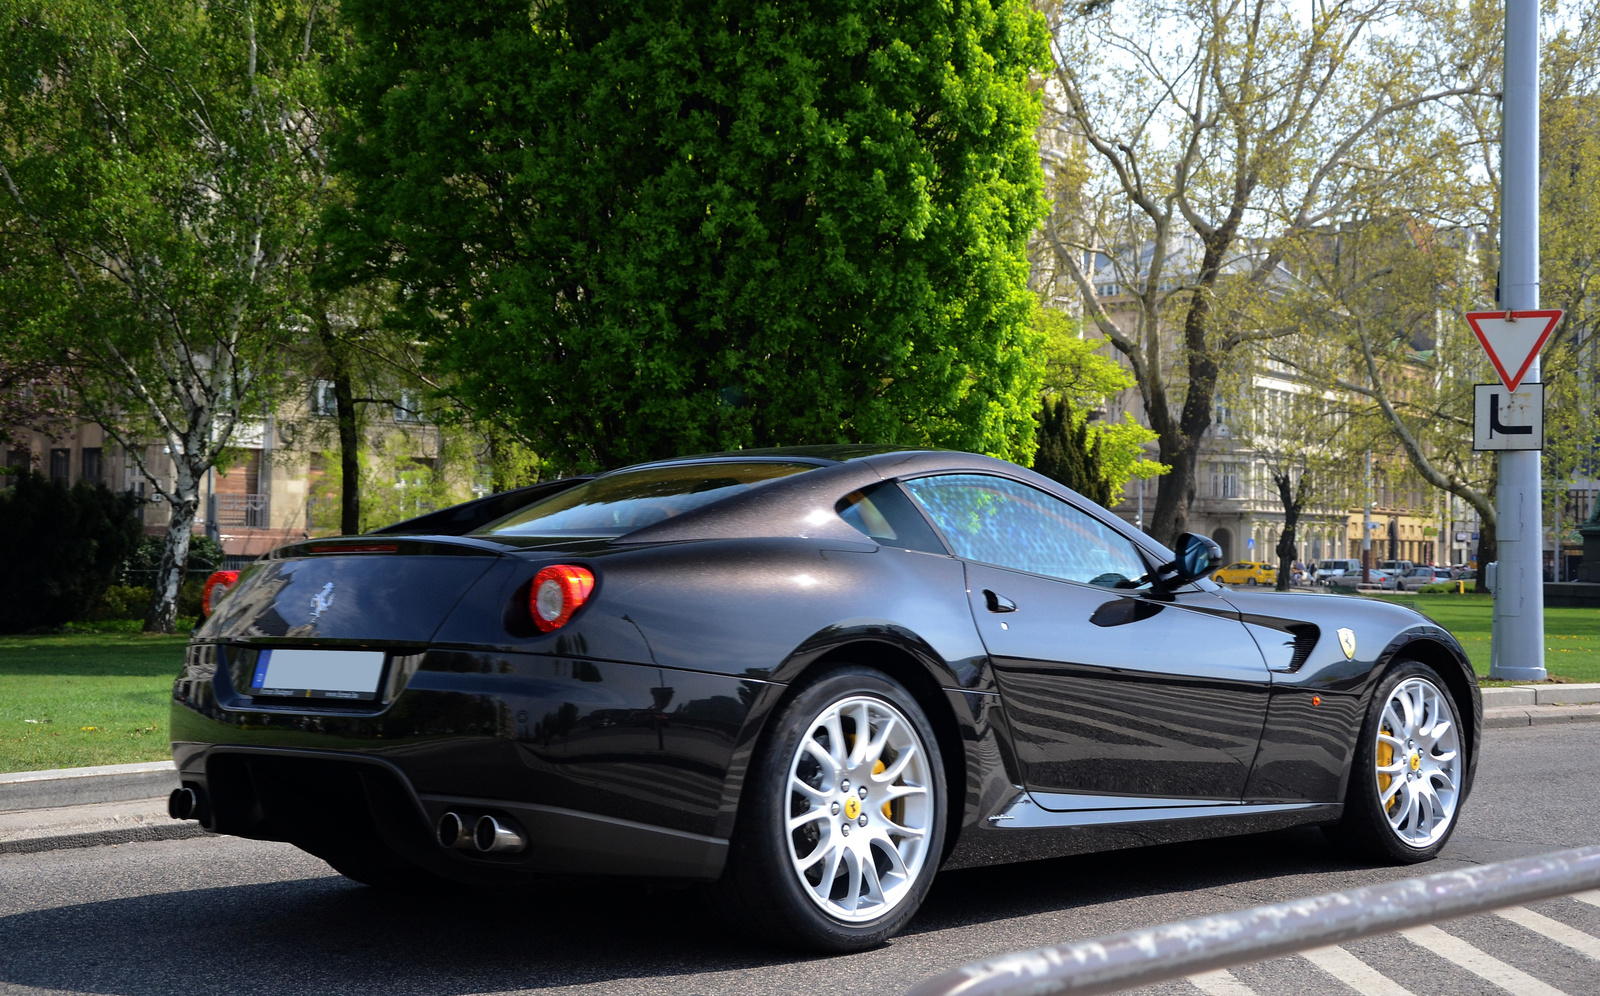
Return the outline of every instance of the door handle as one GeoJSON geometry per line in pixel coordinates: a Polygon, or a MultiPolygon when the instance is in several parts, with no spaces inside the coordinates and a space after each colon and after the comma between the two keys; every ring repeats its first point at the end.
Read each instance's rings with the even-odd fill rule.
{"type": "Polygon", "coordinates": [[[1018,607],[1015,602],[989,589],[983,589],[987,607],[990,612],[999,613],[1016,612],[1018,607]]]}

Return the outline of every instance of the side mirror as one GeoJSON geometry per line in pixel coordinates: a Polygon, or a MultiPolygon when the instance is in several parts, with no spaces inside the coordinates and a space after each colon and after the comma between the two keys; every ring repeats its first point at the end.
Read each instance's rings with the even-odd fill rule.
{"type": "Polygon", "coordinates": [[[1176,544],[1177,557],[1173,562],[1161,568],[1158,573],[1163,583],[1170,588],[1189,583],[1210,573],[1220,564],[1222,557],[1220,546],[1208,537],[1193,533],[1184,533],[1178,537],[1176,544]]]}

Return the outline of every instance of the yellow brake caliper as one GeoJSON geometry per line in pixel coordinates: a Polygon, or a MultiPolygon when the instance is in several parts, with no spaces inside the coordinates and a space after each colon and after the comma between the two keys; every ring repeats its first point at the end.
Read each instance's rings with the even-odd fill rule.
{"type": "MultiPolygon", "coordinates": [[[[1387,791],[1391,781],[1391,776],[1380,770],[1392,765],[1394,754],[1392,745],[1381,739],[1377,746],[1376,755],[1376,763],[1380,771],[1378,775],[1378,782],[1381,793],[1387,791]]],[[[1398,793],[1386,803],[1386,811],[1391,812],[1398,802],[1398,793]]],[[[1392,732],[1385,726],[1381,728],[1381,733],[1386,736],[1393,736],[1392,732]]]]}
{"type": "MultiPolygon", "coordinates": [[[[893,808],[894,801],[886,801],[880,809],[885,818],[894,821],[893,808]]],[[[877,775],[886,770],[884,762],[880,759],[875,762],[872,774],[877,775]]],[[[846,750],[853,750],[854,734],[846,734],[846,750]]]]}

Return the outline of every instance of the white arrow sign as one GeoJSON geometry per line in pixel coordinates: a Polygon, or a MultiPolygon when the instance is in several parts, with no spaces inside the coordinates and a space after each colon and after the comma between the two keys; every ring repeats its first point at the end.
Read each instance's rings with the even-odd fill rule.
{"type": "Polygon", "coordinates": [[[1485,350],[1502,382],[1508,390],[1514,392],[1563,314],[1558,308],[1548,310],[1477,312],[1465,315],[1479,341],[1485,350]]]}

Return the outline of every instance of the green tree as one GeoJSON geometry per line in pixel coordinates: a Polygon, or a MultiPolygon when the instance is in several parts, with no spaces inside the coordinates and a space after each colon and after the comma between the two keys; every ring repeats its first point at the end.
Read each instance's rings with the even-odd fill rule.
{"type": "Polygon", "coordinates": [[[102,485],[66,485],[48,480],[36,473],[25,471],[15,477],[13,486],[0,491],[0,550],[4,551],[7,569],[0,572],[0,634],[56,626],[83,617],[115,579],[124,559],[137,548],[142,533],[134,497],[114,494],[102,485]]]}
{"type": "Polygon", "coordinates": [[[1044,235],[1083,297],[1087,318],[1126,358],[1138,383],[1148,423],[1159,435],[1160,459],[1173,468],[1160,482],[1149,531],[1168,543],[1186,528],[1201,444],[1211,424],[1219,378],[1259,345],[1301,330],[1261,323],[1253,308],[1284,280],[1284,262],[1329,219],[1341,217],[1351,191],[1380,182],[1403,188],[1409,176],[1371,171],[1364,152],[1374,138],[1418,123],[1413,111],[1491,92],[1491,72],[1481,57],[1460,62],[1454,40],[1471,14],[1444,0],[1384,0],[1303,8],[1278,0],[1218,0],[1176,5],[1153,0],[1052,5],[1056,60],[1053,81],[1061,90],[1064,118],[1081,135],[1089,160],[1085,183],[1062,185],[1044,235]]]}
{"type": "Polygon", "coordinates": [[[1157,438],[1155,433],[1139,424],[1126,412],[1120,422],[1098,419],[1110,398],[1134,386],[1134,379],[1113,359],[1105,355],[1106,340],[1083,338],[1081,322],[1059,310],[1039,303],[1032,319],[1044,348],[1043,406],[1038,415],[1037,446],[1031,467],[1106,506],[1113,505],[1129,480],[1150,478],[1166,472],[1167,466],[1144,458],[1145,445],[1157,438]]]}
{"type": "Polygon", "coordinates": [[[1038,446],[1034,456],[1033,469],[1103,506],[1111,505],[1112,490],[1104,474],[1099,457],[1100,439],[1090,437],[1087,420],[1072,410],[1065,400],[1046,397],[1039,419],[1038,446]]]}
{"type": "Polygon", "coordinates": [[[326,178],[318,140],[323,122],[322,62],[329,37],[315,1],[206,3],[201,0],[0,0],[0,249],[0,298],[15,321],[5,347],[10,354],[46,359],[70,381],[76,413],[99,423],[123,448],[171,514],[146,630],[171,632],[202,479],[228,444],[241,417],[263,410],[282,369],[281,347],[291,328],[303,322],[304,273],[326,178]],[[170,476],[162,459],[146,457],[163,449],[173,462],[170,476]]]}
{"type": "Polygon", "coordinates": [[[503,424],[557,466],[585,469],[694,451],[789,443],[876,441],[953,446],[1024,460],[1032,454],[1039,378],[1024,246],[1042,211],[1034,70],[1048,59],[1042,22],[1024,0],[571,0],[567,1],[345,0],[358,49],[334,91],[355,119],[339,140],[335,162],[356,187],[354,208],[332,212],[355,277],[387,276],[400,291],[401,316],[481,422],[503,424]]]}

